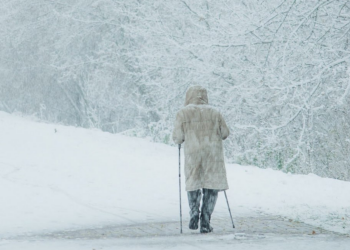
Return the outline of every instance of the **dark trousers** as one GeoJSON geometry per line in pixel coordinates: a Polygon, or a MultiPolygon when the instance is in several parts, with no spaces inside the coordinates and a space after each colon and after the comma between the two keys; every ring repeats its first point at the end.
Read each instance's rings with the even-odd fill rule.
{"type": "Polygon", "coordinates": [[[201,230],[212,232],[212,227],[211,229],[210,224],[211,214],[213,213],[217,199],[219,190],[207,189],[203,188],[202,190],[189,191],[187,192],[190,209],[190,223],[189,227],[192,229],[197,229],[198,227],[199,213],[201,220],[201,230]],[[203,191],[203,198],[202,203],[201,210],[199,210],[202,193],[203,191]]]}

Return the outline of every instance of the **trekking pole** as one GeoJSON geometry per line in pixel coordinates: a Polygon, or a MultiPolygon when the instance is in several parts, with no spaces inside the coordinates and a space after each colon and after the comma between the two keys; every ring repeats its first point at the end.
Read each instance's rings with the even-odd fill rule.
{"type": "Polygon", "coordinates": [[[224,192],[226,199],[228,207],[228,208],[230,215],[233,227],[234,228],[235,228],[232,216],[229,204],[228,200],[225,189],[224,192]]]}
{"type": "Polygon", "coordinates": [[[180,232],[182,235],[182,214],[181,199],[181,159],[180,154],[181,144],[178,144],[179,152],[179,191],[180,207],[180,232]]]}

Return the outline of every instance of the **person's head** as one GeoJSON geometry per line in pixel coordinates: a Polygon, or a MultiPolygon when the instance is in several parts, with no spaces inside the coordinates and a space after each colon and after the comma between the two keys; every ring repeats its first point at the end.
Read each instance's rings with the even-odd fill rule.
{"type": "Polygon", "coordinates": [[[206,89],[200,86],[192,86],[187,90],[186,95],[185,106],[189,105],[190,104],[200,105],[201,104],[208,104],[208,100],[207,91],[206,89]]]}

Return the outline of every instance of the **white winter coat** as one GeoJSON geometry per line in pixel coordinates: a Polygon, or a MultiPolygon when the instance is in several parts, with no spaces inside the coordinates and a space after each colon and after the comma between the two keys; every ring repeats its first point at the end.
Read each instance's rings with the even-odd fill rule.
{"type": "Polygon", "coordinates": [[[185,107],[180,110],[177,114],[173,134],[173,139],[176,144],[180,144],[185,142],[184,150],[185,154],[185,168],[186,190],[191,191],[203,188],[212,189],[225,190],[229,188],[227,181],[223,150],[223,145],[222,140],[225,140],[229,134],[229,130],[221,114],[208,104],[207,90],[199,86],[195,86],[189,88],[186,94],[186,98],[185,107]]]}

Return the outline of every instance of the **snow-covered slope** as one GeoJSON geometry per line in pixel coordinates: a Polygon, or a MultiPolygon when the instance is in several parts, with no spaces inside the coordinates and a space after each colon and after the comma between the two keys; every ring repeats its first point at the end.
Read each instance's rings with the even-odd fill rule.
{"type": "MultiPolygon", "coordinates": [[[[35,122],[30,119],[0,112],[0,194],[1,200],[0,213],[1,217],[0,235],[5,236],[34,232],[99,226],[111,224],[136,223],[151,221],[178,221],[178,148],[150,142],[146,139],[132,138],[121,135],[58,125],[35,122]]],[[[350,183],[311,175],[293,175],[267,169],[261,169],[254,167],[227,164],[227,168],[230,188],[227,192],[233,214],[242,216],[258,212],[281,215],[340,232],[350,233],[350,183]]],[[[217,207],[214,213],[227,212],[224,196],[220,194],[217,207]]],[[[182,182],[183,212],[185,218],[188,214],[187,201],[183,177],[182,182]]]]}

